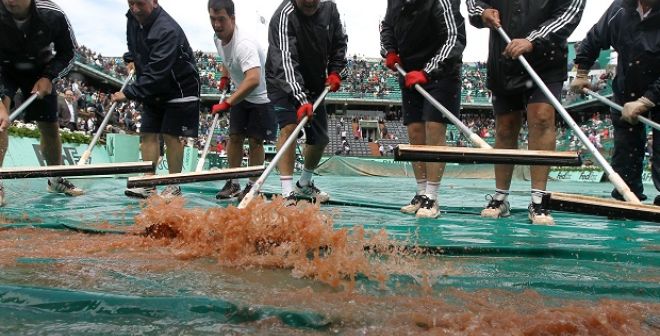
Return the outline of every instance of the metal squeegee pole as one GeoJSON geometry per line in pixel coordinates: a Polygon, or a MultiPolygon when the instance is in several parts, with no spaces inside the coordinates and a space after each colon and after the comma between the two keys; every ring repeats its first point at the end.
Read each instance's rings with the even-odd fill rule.
{"type": "MultiPolygon", "coordinates": [[[[195,170],[197,172],[202,172],[205,162],[207,156],[210,148],[210,144],[214,133],[214,131],[217,126],[220,114],[221,113],[216,113],[213,120],[210,128],[207,135],[205,145],[202,153],[195,170]]],[[[222,94],[220,101],[221,104],[225,100],[227,93],[227,89],[222,94]]]]}
{"type": "Polygon", "coordinates": [[[11,123],[16,119],[24,112],[26,108],[38,98],[38,94],[34,93],[13,112],[11,114],[9,118],[11,123]]]}
{"type": "MultiPolygon", "coordinates": [[[[79,160],[77,164],[82,165],[86,164],[88,160],[92,153],[93,149],[103,133],[108,123],[118,104],[119,103],[115,102],[111,106],[109,110],[106,114],[101,124],[95,134],[92,140],[83,154],[79,160]]],[[[123,91],[126,87],[130,81],[134,74],[131,72],[124,82],[120,90],[123,91]]]]}

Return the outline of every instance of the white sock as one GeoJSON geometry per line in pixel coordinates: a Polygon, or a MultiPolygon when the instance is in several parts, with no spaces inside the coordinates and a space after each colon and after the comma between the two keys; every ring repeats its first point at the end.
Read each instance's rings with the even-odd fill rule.
{"type": "Polygon", "coordinates": [[[58,181],[59,177],[50,177],[49,180],[51,184],[55,184],[59,182],[58,181]]]}
{"type": "Polygon", "coordinates": [[[494,196],[493,194],[493,199],[499,201],[506,201],[510,192],[509,191],[509,190],[496,189],[495,192],[494,196]]]}
{"type": "Polygon", "coordinates": [[[441,182],[427,182],[426,185],[425,193],[427,197],[432,200],[437,200],[438,196],[438,191],[440,183],[441,182]]]}
{"type": "Polygon", "coordinates": [[[282,189],[282,195],[287,196],[289,196],[293,191],[293,176],[281,176],[280,178],[282,189]]]}
{"type": "Polygon", "coordinates": [[[546,191],[537,189],[532,189],[531,192],[532,199],[532,203],[537,204],[541,204],[544,196],[546,193],[546,191]]]}
{"type": "Polygon", "coordinates": [[[313,176],[314,170],[309,170],[305,168],[304,168],[299,181],[298,182],[300,186],[308,186],[310,183],[313,176]]]}
{"type": "Polygon", "coordinates": [[[417,195],[422,195],[426,193],[427,184],[427,180],[425,179],[418,179],[417,181],[416,179],[417,187],[417,195]]]}

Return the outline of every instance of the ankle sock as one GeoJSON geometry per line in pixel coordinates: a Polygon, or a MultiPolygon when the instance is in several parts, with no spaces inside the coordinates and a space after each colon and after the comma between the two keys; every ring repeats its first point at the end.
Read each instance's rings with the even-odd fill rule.
{"type": "Polygon", "coordinates": [[[509,190],[496,189],[492,199],[494,199],[498,201],[506,201],[508,198],[510,192],[509,191],[509,190]]]}

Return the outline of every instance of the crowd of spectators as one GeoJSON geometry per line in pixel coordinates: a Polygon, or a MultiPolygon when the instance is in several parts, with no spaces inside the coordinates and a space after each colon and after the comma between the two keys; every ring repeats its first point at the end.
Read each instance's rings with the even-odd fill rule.
{"type": "Polygon", "coordinates": [[[93,51],[83,45],[80,45],[77,50],[76,55],[77,60],[95,68],[114,77],[125,79],[128,76],[129,72],[124,62],[122,57],[105,57],[100,54],[93,51]]]}

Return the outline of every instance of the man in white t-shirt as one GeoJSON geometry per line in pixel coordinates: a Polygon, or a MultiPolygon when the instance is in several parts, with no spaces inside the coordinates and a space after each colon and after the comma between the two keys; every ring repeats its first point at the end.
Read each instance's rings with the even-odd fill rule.
{"type": "MultiPolygon", "coordinates": [[[[265,53],[256,40],[240,31],[236,25],[235,17],[234,4],[232,0],[209,0],[208,9],[212,26],[215,32],[214,40],[219,54],[223,61],[223,66],[229,74],[236,90],[231,96],[224,101],[213,106],[212,114],[229,112],[230,124],[229,134],[230,138],[227,150],[228,161],[231,168],[240,167],[243,157],[243,145],[245,138],[249,140],[249,166],[255,166],[264,165],[264,140],[275,140],[277,123],[275,117],[274,111],[267,96],[266,85],[264,75],[265,53]]],[[[226,199],[238,196],[240,201],[249,191],[255,179],[251,179],[242,191],[237,181],[228,180],[222,190],[215,196],[219,199],[226,199]]]]}

